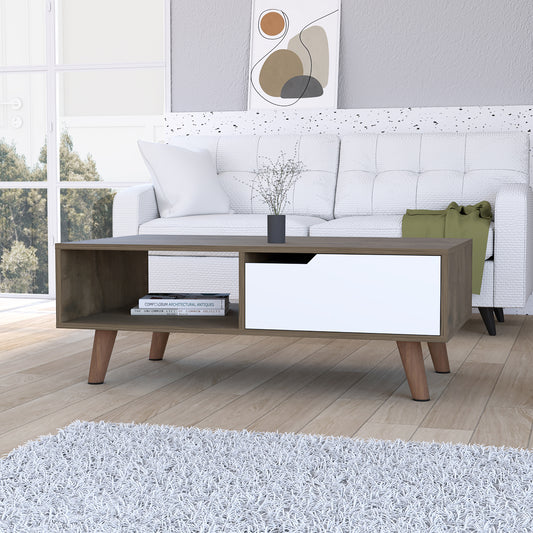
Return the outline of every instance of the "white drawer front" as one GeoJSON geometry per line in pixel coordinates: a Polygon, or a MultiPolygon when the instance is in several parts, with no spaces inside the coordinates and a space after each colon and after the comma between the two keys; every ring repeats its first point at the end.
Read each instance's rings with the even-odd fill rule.
{"type": "Polygon", "coordinates": [[[440,335],[441,256],[358,255],[318,254],[307,264],[247,263],[245,273],[245,328],[256,329],[404,334],[423,335],[440,335]]]}

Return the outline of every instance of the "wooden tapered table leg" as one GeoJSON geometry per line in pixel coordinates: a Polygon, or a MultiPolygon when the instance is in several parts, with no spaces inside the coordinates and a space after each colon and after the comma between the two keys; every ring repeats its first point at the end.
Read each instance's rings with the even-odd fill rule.
{"type": "Polygon", "coordinates": [[[435,372],[440,373],[449,373],[450,371],[449,361],[447,351],[446,343],[427,342],[435,370],[435,372]]]}
{"type": "Polygon", "coordinates": [[[103,330],[96,330],[94,337],[92,355],[90,366],[88,382],[90,384],[103,384],[117,334],[116,330],[111,331],[103,330]]]}
{"type": "Polygon", "coordinates": [[[169,336],[169,332],[153,332],[152,337],[151,345],[150,349],[149,360],[155,361],[163,359],[164,354],[167,344],[169,336]]]}
{"type": "Polygon", "coordinates": [[[420,342],[406,341],[397,341],[397,344],[413,400],[420,401],[429,401],[429,396],[428,385],[425,371],[422,350],[420,342]]]}

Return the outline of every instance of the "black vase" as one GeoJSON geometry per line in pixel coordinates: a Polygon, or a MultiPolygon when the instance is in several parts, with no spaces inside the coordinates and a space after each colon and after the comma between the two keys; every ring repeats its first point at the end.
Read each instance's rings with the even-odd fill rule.
{"type": "Polygon", "coordinates": [[[267,220],[267,227],[268,243],[285,243],[285,226],[286,224],[285,215],[268,215],[267,220]]]}

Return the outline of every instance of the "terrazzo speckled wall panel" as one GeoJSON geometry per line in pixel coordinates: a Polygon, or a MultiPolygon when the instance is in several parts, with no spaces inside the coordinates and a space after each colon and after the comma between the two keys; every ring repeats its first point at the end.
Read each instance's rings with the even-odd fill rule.
{"type": "MultiPolygon", "coordinates": [[[[165,117],[167,135],[218,135],[261,134],[328,133],[340,135],[364,132],[378,133],[454,132],[483,131],[515,131],[528,132],[533,146],[533,105],[528,106],[510,106],[407,108],[314,110],[270,110],[239,112],[214,112],[172,113],[165,117]]],[[[533,173],[533,157],[530,162],[530,168],[533,173]]]]}
{"type": "MultiPolygon", "coordinates": [[[[361,108],[394,108],[435,106],[520,105],[533,103],[533,2],[529,0],[472,0],[467,2],[456,0],[342,0],[338,107],[342,109],[361,108]]],[[[188,0],[172,0],[172,111],[237,111],[247,109],[247,99],[251,0],[196,1],[188,0]]]]}

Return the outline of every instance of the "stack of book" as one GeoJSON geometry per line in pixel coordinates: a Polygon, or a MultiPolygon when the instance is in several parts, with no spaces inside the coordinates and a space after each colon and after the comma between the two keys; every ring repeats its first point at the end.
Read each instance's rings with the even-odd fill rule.
{"type": "Polygon", "coordinates": [[[223,316],[229,311],[229,293],[151,293],[144,296],[139,299],[139,305],[131,309],[131,315],[154,316],[223,316]]]}

